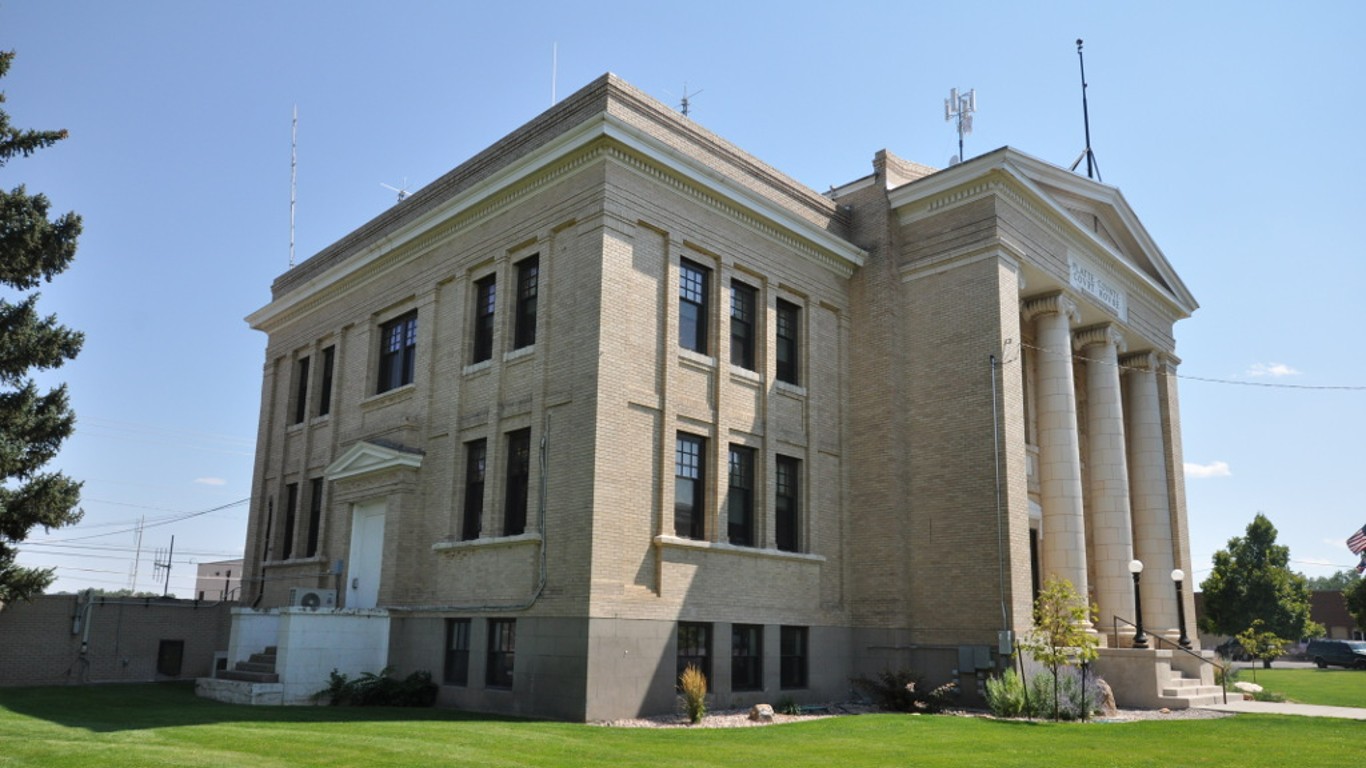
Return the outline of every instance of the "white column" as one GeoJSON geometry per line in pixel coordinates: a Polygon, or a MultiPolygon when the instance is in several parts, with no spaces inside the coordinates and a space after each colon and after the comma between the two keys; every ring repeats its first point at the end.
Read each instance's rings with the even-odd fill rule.
{"type": "MultiPolygon", "coordinates": [[[[1169,575],[1175,567],[1166,464],[1166,448],[1163,437],[1161,410],[1157,382],[1157,360],[1154,354],[1145,352],[1125,356],[1121,361],[1127,370],[1127,413],[1128,450],[1135,557],[1144,563],[1141,592],[1146,631],[1174,639],[1179,635],[1175,591],[1169,575]]],[[[1194,580],[1188,578],[1184,588],[1192,589],[1194,580]]],[[[1188,623],[1193,622],[1195,617],[1188,615],[1188,623]]],[[[1193,623],[1188,630],[1193,634],[1193,623]]]]}
{"type": "Polygon", "coordinates": [[[1036,361],[1036,403],[1038,407],[1038,437],[1040,452],[1040,493],[1043,510],[1041,530],[1041,570],[1043,576],[1067,579],[1079,594],[1089,599],[1086,559],[1086,547],[1076,399],[1073,372],[1071,321],[1079,317],[1075,303],[1060,294],[1053,294],[1024,301],[1024,318],[1036,322],[1036,344],[1040,348],[1036,361]]]}
{"type": "Polygon", "coordinates": [[[1130,489],[1118,355],[1125,344],[1111,323],[1079,330],[1074,338],[1086,366],[1087,418],[1087,525],[1091,531],[1092,547],[1090,554],[1100,626],[1113,627],[1113,616],[1134,622],[1133,581],[1127,565],[1133,558],[1133,540],[1130,507],[1130,489]]]}

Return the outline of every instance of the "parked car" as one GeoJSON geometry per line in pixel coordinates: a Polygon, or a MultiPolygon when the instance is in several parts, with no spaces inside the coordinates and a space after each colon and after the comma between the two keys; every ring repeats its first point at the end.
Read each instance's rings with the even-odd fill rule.
{"type": "Polygon", "coordinates": [[[1310,640],[1306,650],[1306,656],[1320,668],[1325,668],[1330,665],[1362,669],[1366,669],[1366,641],[1322,639],[1310,640]]]}

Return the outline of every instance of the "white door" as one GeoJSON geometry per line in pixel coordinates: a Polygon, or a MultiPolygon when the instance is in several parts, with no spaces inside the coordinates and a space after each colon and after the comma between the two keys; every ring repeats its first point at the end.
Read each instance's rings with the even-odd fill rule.
{"type": "Polygon", "coordinates": [[[376,608],[382,563],[386,505],[382,501],[365,503],[354,506],[348,569],[348,577],[345,607],[363,609],[376,608]]]}

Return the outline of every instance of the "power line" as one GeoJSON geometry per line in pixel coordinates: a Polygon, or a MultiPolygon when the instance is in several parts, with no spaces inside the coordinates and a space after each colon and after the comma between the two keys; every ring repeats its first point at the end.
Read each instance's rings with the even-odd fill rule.
{"type": "MultiPolygon", "coordinates": [[[[158,527],[184,521],[245,504],[250,502],[250,497],[202,511],[186,513],[167,519],[147,524],[140,527],[145,528],[158,527]]],[[[95,534],[58,539],[34,543],[44,543],[48,544],[81,541],[107,536],[111,536],[138,531],[139,525],[134,527],[105,533],[95,534]]]]}

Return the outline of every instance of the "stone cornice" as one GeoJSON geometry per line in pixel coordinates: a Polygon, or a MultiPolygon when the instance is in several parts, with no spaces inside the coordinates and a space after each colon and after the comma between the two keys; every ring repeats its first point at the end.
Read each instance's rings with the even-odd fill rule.
{"type": "Polygon", "coordinates": [[[1091,346],[1110,344],[1115,346],[1119,353],[1126,352],[1127,346],[1122,335],[1113,323],[1102,323],[1074,331],[1074,349],[1081,350],[1091,346]]]}
{"type": "Polygon", "coordinates": [[[1025,321],[1029,322],[1040,316],[1051,314],[1063,314],[1073,323],[1080,321],[1080,314],[1077,304],[1060,291],[1039,296],[1026,298],[1021,303],[1021,312],[1025,321]]]}

